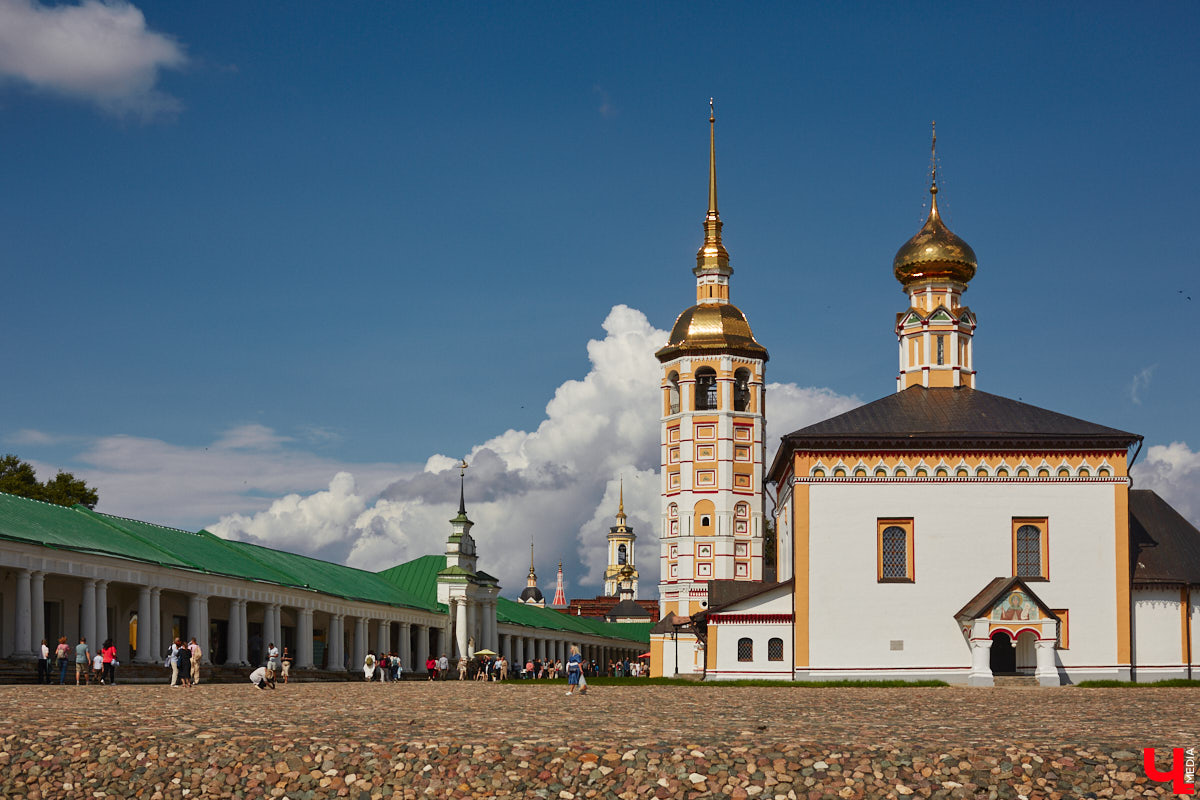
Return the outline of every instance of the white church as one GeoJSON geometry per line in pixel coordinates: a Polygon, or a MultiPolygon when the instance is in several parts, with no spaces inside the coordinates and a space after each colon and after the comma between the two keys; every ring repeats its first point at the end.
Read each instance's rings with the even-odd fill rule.
{"type": "Polygon", "coordinates": [[[662,365],[662,491],[660,605],[663,618],[651,632],[653,674],[694,674],[709,679],[774,678],[785,680],[939,679],[953,683],[990,687],[998,676],[1022,676],[1048,687],[1098,678],[1145,681],[1194,677],[1200,641],[1200,532],[1152,491],[1133,490],[1129,472],[1143,437],[977,390],[972,344],[978,320],[962,298],[979,265],[970,246],[946,227],[938,214],[936,167],[932,174],[929,220],[896,254],[892,267],[909,300],[894,322],[899,367],[894,394],[784,436],[773,463],[765,466],[765,348],[755,340],[744,314],[729,301],[730,256],[723,245],[716,196],[714,121],[710,116],[709,206],[696,268],[697,302],[681,314],[658,358],[662,365]],[[764,484],[774,484],[776,575],[767,575],[763,565],[764,484]]]}

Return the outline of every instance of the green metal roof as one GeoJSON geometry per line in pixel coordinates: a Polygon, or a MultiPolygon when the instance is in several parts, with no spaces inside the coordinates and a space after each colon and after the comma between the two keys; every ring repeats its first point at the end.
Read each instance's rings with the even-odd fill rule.
{"type": "Polygon", "coordinates": [[[393,585],[427,602],[436,602],[437,595],[436,580],[438,573],[446,567],[446,557],[442,555],[426,555],[377,573],[379,577],[393,585]]]}
{"type": "Polygon", "coordinates": [[[650,625],[645,623],[610,623],[600,619],[569,615],[555,610],[520,603],[501,597],[497,604],[497,621],[501,622],[537,628],[557,630],[649,644],[650,625]]]}
{"type": "Polygon", "coordinates": [[[306,589],[342,598],[437,611],[436,596],[427,599],[381,578],[378,574],[247,543],[222,539],[206,531],[195,533],[95,512],[79,505],[70,508],[0,493],[0,538],[46,547],[91,553],[206,573],[306,589]]]}

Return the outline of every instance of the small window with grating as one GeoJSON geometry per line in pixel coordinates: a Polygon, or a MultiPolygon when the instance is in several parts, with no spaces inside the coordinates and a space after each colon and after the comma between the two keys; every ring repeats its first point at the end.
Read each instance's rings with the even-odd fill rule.
{"type": "Polygon", "coordinates": [[[769,639],[768,646],[768,661],[783,661],[783,640],[778,637],[769,639]]]}
{"type": "Polygon", "coordinates": [[[878,580],[884,581],[911,582],[914,578],[914,568],[912,528],[912,520],[878,520],[878,580]]]}
{"type": "Polygon", "coordinates": [[[753,661],[753,644],[751,639],[747,637],[743,637],[738,640],[737,648],[738,662],[748,662],[753,661]]]}
{"type": "Polygon", "coordinates": [[[1013,524],[1013,540],[1014,576],[1026,579],[1048,579],[1047,560],[1048,550],[1045,532],[1046,528],[1045,520],[1036,520],[1014,519],[1013,524]]]}

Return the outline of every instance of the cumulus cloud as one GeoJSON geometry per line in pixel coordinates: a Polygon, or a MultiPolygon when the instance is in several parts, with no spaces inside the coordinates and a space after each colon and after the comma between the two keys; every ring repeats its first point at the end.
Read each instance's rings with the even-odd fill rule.
{"type": "MultiPolygon", "coordinates": [[[[587,343],[590,370],[580,379],[563,382],[547,404],[545,418],[534,431],[507,430],[467,452],[466,501],[481,555],[481,568],[498,576],[509,594],[523,586],[532,539],[542,591],[552,591],[557,561],[562,560],[569,585],[597,587],[606,563],[606,534],[616,515],[620,481],[623,476],[626,513],[638,536],[638,560],[648,595],[657,581],[657,524],[659,516],[659,366],[653,354],[666,338],[667,332],[654,328],[640,311],[618,304],[603,322],[604,337],[587,343]]],[[[327,489],[309,496],[289,495],[257,514],[227,516],[210,529],[223,535],[335,557],[344,551],[346,564],[376,570],[426,554],[443,552],[450,518],[456,513],[459,487],[458,457],[434,453],[419,472],[399,477],[374,495],[340,475],[327,489]]],[[[772,383],[768,387],[773,438],[767,457],[772,457],[779,435],[853,407],[859,401],[827,390],[772,383]]]]}
{"type": "Polygon", "coordinates": [[[112,114],[149,119],[178,112],[180,101],[156,88],[160,69],[181,67],[187,62],[183,49],[173,38],[148,30],[144,15],[138,8],[121,0],[86,0],[78,5],[46,6],[35,0],[0,0],[0,74],[20,81],[32,87],[86,100],[112,114]]]}
{"type": "Polygon", "coordinates": [[[1142,460],[1135,464],[1131,471],[1135,488],[1152,489],[1194,524],[1200,526],[1200,452],[1194,452],[1185,442],[1173,442],[1168,445],[1156,445],[1148,447],[1142,460]]]}
{"type": "MultiPolygon", "coordinates": [[[[52,475],[61,466],[100,490],[98,510],[190,529],[199,528],[225,514],[253,514],[270,508],[273,499],[291,493],[311,493],[329,489],[331,476],[353,470],[355,490],[375,494],[399,476],[417,471],[420,466],[395,463],[348,463],[325,458],[294,446],[291,439],[259,424],[232,427],[205,445],[183,446],[151,438],[120,435],[88,439],[67,464],[51,464],[31,459],[40,475],[52,475]]],[[[25,430],[20,434],[23,441],[59,441],[62,437],[25,430]]]]}

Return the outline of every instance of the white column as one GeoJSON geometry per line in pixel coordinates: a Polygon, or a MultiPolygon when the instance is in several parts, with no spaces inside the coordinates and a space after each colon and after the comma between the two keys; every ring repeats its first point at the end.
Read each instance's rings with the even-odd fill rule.
{"type": "Polygon", "coordinates": [[[454,656],[459,657],[467,656],[468,629],[468,611],[465,599],[459,598],[455,609],[457,617],[456,624],[456,635],[458,652],[454,656]]]}
{"type": "MultiPolygon", "coordinates": [[[[35,656],[40,656],[42,639],[46,637],[45,629],[44,584],[44,572],[34,571],[31,575],[31,623],[32,627],[30,640],[30,644],[35,656]]],[[[51,653],[55,647],[50,646],[51,653]]]]}
{"type": "Polygon", "coordinates": [[[369,647],[368,639],[369,621],[366,617],[360,616],[356,618],[353,668],[359,668],[365,659],[367,651],[369,647]]]}
{"type": "MultiPolygon", "coordinates": [[[[32,635],[32,626],[31,571],[26,569],[20,569],[17,574],[15,633],[14,650],[11,658],[23,660],[29,660],[35,657],[34,653],[30,646],[32,635]]],[[[87,641],[91,646],[91,639],[87,641]]]]}
{"type": "Polygon", "coordinates": [[[207,595],[201,595],[199,599],[199,628],[196,635],[198,644],[201,648],[202,653],[200,661],[203,664],[211,664],[211,649],[209,611],[209,599],[207,595]]]}
{"type": "Polygon", "coordinates": [[[522,669],[525,661],[524,656],[524,637],[520,636],[511,637],[514,643],[513,652],[510,657],[517,672],[522,669]]]}
{"type": "Polygon", "coordinates": [[[240,665],[249,665],[248,638],[248,601],[245,599],[239,599],[237,609],[239,634],[238,643],[238,656],[237,663],[240,665]]]}
{"type": "Polygon", "coordinates": [[[239,601],[235,598],[230,598],[229,605],[226,642],[225,647],[225,664],[231,666],[240,663],[240,653],[239,644],[240,632],[238,608],[239,601]]]}
{"type": "Polygon", "coordinates": [[[343,670],[343,648],[342,615],[331,614],[330,618],[328,639],[329,653],[327,661],[327,669],[338,671],[343,670]]]}
{"type": "Polygon", "coordinates": [[[1036,640],[1036,665],[1035,676],[1041,686],[1060,686],[1061,682],[1055,661],[1055,647],[1056,641],[1052,639],[1036,640]]]}
{"type": "Polygon", "coordinates": [[[465,606],[466,622],[465,626],[466,630],[464,653],[468,658],[473,657],[473,651],[479,647],[478,641],[475,630],[476,626],[476,611],[475,604],[468,599],[459,600],[465,606]]]}
{"type": "Polygon", "coordinates": [[[417,624],[416,626],[418,641],[417,639],[416,671],[425,671],[425,663],[429,657],[429,626],[417,624]]]}
{"type": "Polygon", "coordinates": [[[377,623],[376,648],[377,653],[388,653],[390,650],[390,622],[387,620],[379,620],[377,623]]]}
{"type": "Polygon", "coordinates": [[[412,659],[411,642],[411,623],[402,621],[399,625],[399,647],[398,651],[404,671],[408,672],[417,669],[412,659]]]}
{"type": "Polygon", "coordinates": [[[84,579],[82,598],[82,620],[83,630],[81,634],[86,640],[89,647],[94,653],[97,645],[96,639],[96,579],[84,579]]]}
{"type": "Polygon", "coordinates": [[[107,580],[96,580],[95,611],[96,616],[95,627],[95,636],[96,640],[93,652],[97,652],[103,642],[109,638],[108,625],[107,580]]]}
{"type": "Polygon", "coordinates": [[[444,624],[436,628],[436,646],[437,651],[436,655],[440,656],[447,653],[447,630],[444,624]]]}
{"type": "Polygon", "coordinates": [[[990,651],[993,640],[985,638],[971,640],[972,664],[971,669],[968,675],[968,686],[994,686],[994,680],[990,665],[990,651]]]}
{"type": "Polygon", "coordinates": [[[184,641],[184,645],[188,643],[192,637],[196,638],[198,642],[201,642],[199,631],[201,611],[200,610],[200,597],[197,593],[188,595],[187,629],[187,635],[184,641]]]}
{"type": "Polygon", "coordinates": [[[151,622],[151,590],[149,586],[144,585],[139,588],[138,607],[137,647],[134,663],[153,663],[157,658],[157,647],[153,641],[153,626],[151,622]]]}
{"type": "Polygon", "coordinates": [[[152,586],[150,598],[150,616],[149,620],[150,644],[151,651],[149,654],[150,658],[157,662],[165,653],[166,649],[162,640],[161,607],[161,588],[152,586]]]}
{"type": "Polygon", "coordinates": [[[297,649],[295,666],[300,669],[309,669],[313,667],[313,609],[308,607],[299,609],[297,637],[297,649]]]}

